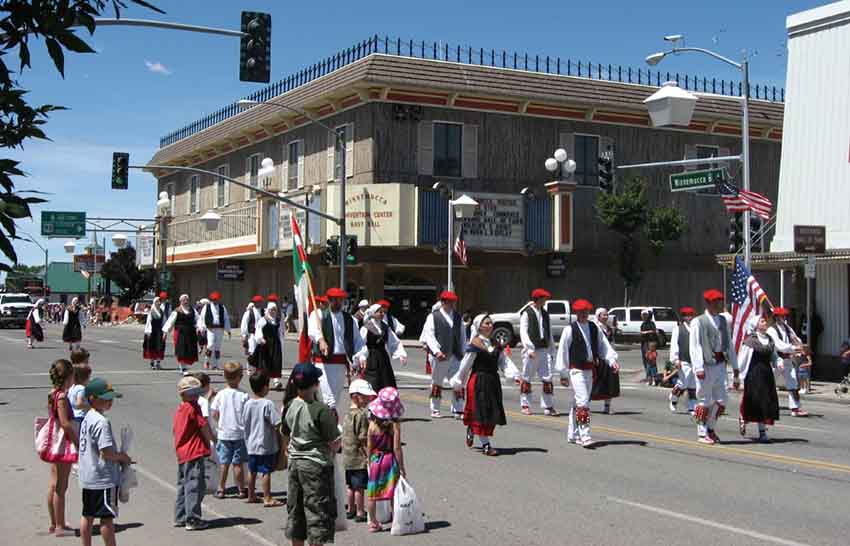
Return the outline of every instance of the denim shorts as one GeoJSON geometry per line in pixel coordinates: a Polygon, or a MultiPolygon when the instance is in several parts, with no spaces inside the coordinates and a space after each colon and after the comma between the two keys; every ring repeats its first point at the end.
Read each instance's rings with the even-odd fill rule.
{"type": "Polygon", "coordinates": [[[216,453],[221,464],[234,464],[238,465],[246,462],[248,458],[246,447],[244,440],[218,440],[216,447],[216,453]]]}
{"type": "Polygon", "coordinates": [[[260,455],[248,455],[248,465],[249,471],[253,474],[270,474],[274,471],[277,464],[278,453],[272,453],[274,454],[260,455]]]}
{"type": "Polygon", "coordinates": [[[357,469],[353,470],[345,470],[345,478],[346,484],[352,491],[358,491],[367,489],[368,485],[368,473],[366,469],[357,469]]]}

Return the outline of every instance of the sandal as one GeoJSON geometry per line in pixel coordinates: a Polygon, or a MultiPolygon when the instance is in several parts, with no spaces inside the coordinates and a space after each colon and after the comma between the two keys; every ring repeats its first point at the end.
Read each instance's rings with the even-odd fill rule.
{"type": "Polygon", "coordinates": [[[224,490],[223,490],[220,489],[216,491],[213,496],[217,499],[223,499],[227,496],[226,495],[224,490]]]}
{"type": "Polygon", "coordinates": [[[285,503],[279,500],[274,499],[270,502],[264,502],[263,504],[265,508],[273,508],[283,506],[285,505],[285,503]]]}
{"type": "Polygon", "coordinates": [[[247,490],[241,490],[238,495],[238,498],[243,500],[248,498],[248,494],[247,490]]]}
{"type": "Polygon", "coordinates": [[[494,457],[499,455],[499,452],[488,443],[484,445],[482,449],[482,453],[486,456],[492,456],[494,457]]]}
{"type": "Polygon", "coordinates": [[[381,532],[383,529],[382,530],[382,525],[378,522],[373,521],[369,523],[368,527],[368,531],[371,533],[381,532]]]}

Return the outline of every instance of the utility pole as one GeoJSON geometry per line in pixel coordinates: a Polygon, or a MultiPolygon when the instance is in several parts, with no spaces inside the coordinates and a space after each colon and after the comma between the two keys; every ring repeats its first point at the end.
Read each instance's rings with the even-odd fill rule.
{"type": "Polygon", "coordinates": [[[346,202],[346,136],[347,130],[344,125],[341,137],[339,130],[335,131],[335,140],[338,151],[340,155],[340,183],[339,202],[340,220],[339,224],[340,238],[340,246],[338,259],[340,270],[340,289],[346,290],[346,262],[347,234],[345,214],[346,202]]]}

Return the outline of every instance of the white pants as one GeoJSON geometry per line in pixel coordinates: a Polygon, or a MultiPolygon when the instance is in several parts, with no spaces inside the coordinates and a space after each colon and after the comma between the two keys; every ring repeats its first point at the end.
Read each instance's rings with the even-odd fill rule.
{"type": "MultiPolygon", "coordinates": [[[[435,386],[442,388],[446,385],[448,385],[447,380],[454,376],[459,369],[460,361],[451,354],[445,361],[440,361],[435,357],[431,357],[432,370],[431,381],[432,387],[435,386]]],[[[462,413],[464,408],[464,401],[456,395],[458,391],[454,391],[451,406],[452,413],[462,413]]],[[[432,396],[430,400],[431,411],[439,411],[441,408],[441,398],[436,398],[432,396]]]]}
{"type": "Polygon", "coordinates": [[[705,407],[708,413],[705,423],[698,421],[698,436],[705,436],[707,430],[713,430],[721,407],[725,408],[726,402],[726,364],[720,364],[704,366],[705,378],[701,380],[697,377],[695,378],[696,386],[696,392],[699,405],[705,407]]]}
{"type": "Polygon", "coordinates": [[[224,334],[224,330],[220,328],[211,328],[206,330],[206,337],[207,343],[206,350],[208,355],[206,360],[209,361],[209,355],[211,354],[214,367],[218,368],[221,356],[221,350],[224,334]]]}
{"type": "Polygon", "coordinates": [[[783,371],[785,387],[788,392],[788,399],[789,409],[794,410],[800,407],[798,392],[799,387],[798,376],[797,378],[798,372],[791,359],[785,359],[781,361],[784,367],[783,371]]]}
{"type": "Polygon", "coordinates": [[[325,364],[316,362],[314,366],[323,371],[323,375],[319,379],[320,392],[322,401],[332,409],[336,409],[339,416],[351,404],[346,404],[343,399],[343,395],[346,387],[346,365],[342,364],[325,364]]]}
{"type": "MultiPolygon", "coordinates": [[[[530,384],[536,375],[544,383],[552,383],[552,357],[550,352],[546,349],[540,349],[535,352],[535,358],[529,358],[527,350],[522,350],[522,363],[521,380],[530,384]]],[[[541,392],[541,396],[540,405],[542,409],[552,408],[554,405],[554,395],[541,392]]],[[[521,407],[530,407],[530,393],[522,393],[521,391],[520,396],[521,407]]]]}
{"type": "MultiPolygon", "coordinates": [[[[675,387],[682,391],[690,391],[696,389],[696,377],[691,364],[686,362],[681,362],[681,366],[677,375],[675,387]]],[[[689,395],[688,398],[688,405],[689,411],[693,411],[697,401],[689,395]]],[[[680,398],[671,392],[670,396],[670,400],[675,403],[680,398]]]]}
{"type": "Polygon", "coordinates": [[[570,410],[568,430],[568,439],[572,441],[576,440],[577,436],[582,440],[590,439],[590,428],[589,421],[585,424],[577,423],[577,411],[585,411],[589,412],[590,400],[593,382],[593,377],[592,370],[569,369],[569,374],[570,381],[574,394],[574,398],[571,403],[570,410]]]}

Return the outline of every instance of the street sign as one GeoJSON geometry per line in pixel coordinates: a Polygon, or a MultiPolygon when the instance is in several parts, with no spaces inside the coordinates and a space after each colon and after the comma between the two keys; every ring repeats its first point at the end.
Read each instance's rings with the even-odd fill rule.
{"type": "Polygon", "coordinates": [[[81,238],[85,236],[86,230],[86,212],[69,212],[41,211],[41,235],[48,237],[60,237],[81,238]]]}
{"type": "Polygon", "coordinates": [[[245,269],[244,261],[234,260],[218,260],[217,265],[217,280],[244,281],[245,269]]]}
{"type": "Polygon", "coordinates": [[[671,192],[689,191],[703,189],[712,189],[725,178],[725,169],[721,168],[714,169],[698,170],[672,174],[669,176],[671,192]]]}
{"type": "Polygon", "coordinates": [[[548,255],[546,268],[548,277],[563,277],[566,271],[567,265],[567,257],[566,253],[553,253],[548,255]]]}
{"type": "Polygon", "coordinates": [[[74,255],[73,260],[73,270],[77,272],[99,273],[105,261],[105,255],[101,254],[81,254],[79,255],[74,255]]]}
{"type": "Polygon", "coordinates": [[[815,256],[809,256],[805,265],[805,279],[816,279],[816,260],[815,256]]]}
{"type": "Polygon", "coordinates": [[[793,229],[794,239],[794,252],[802,254],[823,254],[826,250],[826,233],[825,226],[801,225],[795,225],[793,229]]]}

